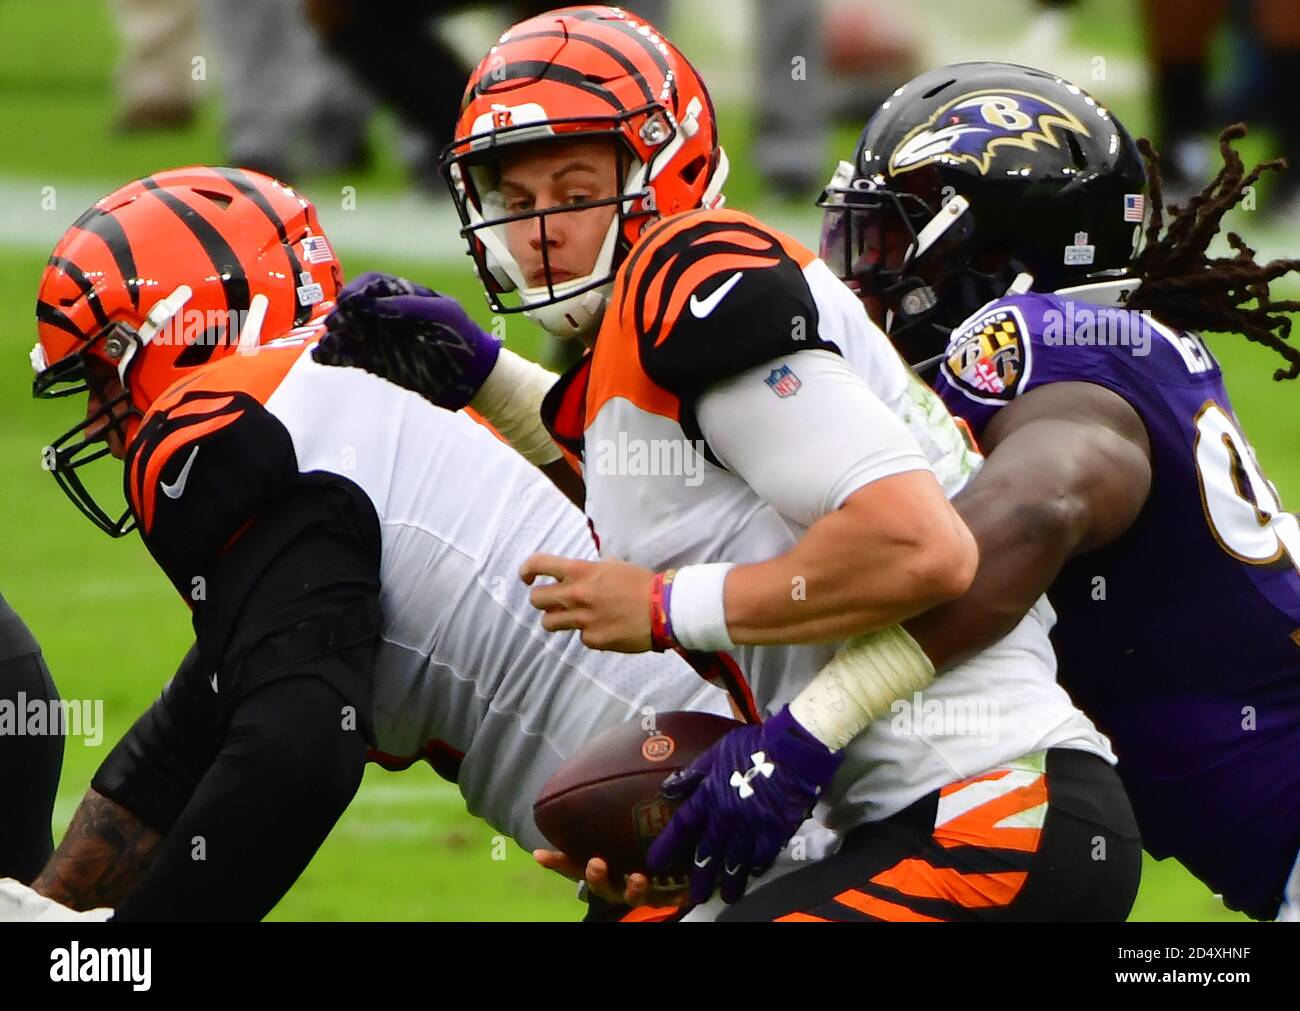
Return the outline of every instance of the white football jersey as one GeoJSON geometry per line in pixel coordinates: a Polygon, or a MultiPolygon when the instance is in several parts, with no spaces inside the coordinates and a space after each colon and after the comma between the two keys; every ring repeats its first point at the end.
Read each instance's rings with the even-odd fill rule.
{"type": "MultiPolygon", "coordinates": [[[[807,526],[780,513],[709,453],[693,410],[706,387],[738,371],[717,362],[731,349],[746,367],[775,364],[766,381],[774,396],[814,396],[787,363],[807,352],[837,351],[883,404],[903,423],[949,497],[958,493],[982,461],[935,394],[913,375],[852,292],[806,248],[735,211],[706,211],[670,218],[635,246],[616,283],[585,382],[564,396],[580,404],[588,512],[603,555],[658,569],[708,562],[753,563],[787,552],[807,526]]],[[[1047,636],[1054,618],[1045,597],[1009,636],[971,660],[940,675],[927,691],[904,701],[851,744],[840,773],[825,798],[824,821],[837,831],[892,815],[935,789],[1049,746],[1079,748],[1114,762],[1108,743],[1055,682],[1055,657],[1047,636]]],[[[832,655],[835,645],[739,647],[731,652],[759,709],[770,715],[792,700],[832,655]]],[[[833,429],[807,438],[872,440],[872,433],[833,429]]]]}
{"type": "Polygon", "coordinates": [[[243,482],[264,498],[303,479],[351,482],[373,509],[379,532],[382,629],[373,682],[373,725],[377,761],[398,768],[425,757],[441,771],[453,771],[469,810],[528,849],[547,844],[533,823],[532,806],[544,783],[566,758],[604,729],[627,720],[684,709],[732,716],[727,698],[676,655],[625,655],[588,650],[576,633],[546,633],[518,573],[525,559],[538,551],[594,560],[597,556],[584,516],[531,465],[470,416],[437,409],[417,396],[357,369],[322,366],[313,361],[304,342],[285,340],[219,360],[164,395],[155,409],[161,419],[200,435],[188,488],[179,499],[152,494],[174,444],[163,437],[151,461],[136,468],[148,478],[140,503],[144,527],[156,540],[170,510],[219,498],[231,509],[238,508],[243,482]],[[220,437],[240,441],[240,481],[203,471],[217,462],[220,437]]]}

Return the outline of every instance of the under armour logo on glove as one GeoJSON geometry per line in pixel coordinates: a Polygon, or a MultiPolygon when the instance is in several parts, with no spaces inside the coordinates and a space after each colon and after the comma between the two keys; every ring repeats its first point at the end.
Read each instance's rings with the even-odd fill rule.
{"type": "Polygon", "coordinates": [[[766,760],[765,752],[759,751],[750,756],[754,767],[744,773],[737,771],[732,774],[730,785],[737,788],[740,799],[746,799],[754,795],[755,791],[750,785],[750,780],[760,774],[767,778],[771,778],[775,770],[775,766],[766,760]]]}
{"type": "Polygon", "coordinates": [[[685,865],[689,870],[692,903],[707,901],[721,875],[720,893],[725,901],[733,902],[742,897],[749,877],[764,873],[800,826],[842,763],[842,753],[833,752],[804,729],[786,707],[765,723],[737,728],[724,736],[687,768],[667,778],[661,792],[666,800],[681,804],[649,850],[647,862],[651,873],[669,873],[685,865]]]}

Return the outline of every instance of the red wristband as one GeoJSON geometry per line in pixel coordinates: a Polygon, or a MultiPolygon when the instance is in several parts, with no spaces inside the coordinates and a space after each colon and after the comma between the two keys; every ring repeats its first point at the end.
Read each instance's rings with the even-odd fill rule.
{"type": "Polygon", "coordinates": [[[675,649],[678,645],[673,633],[670,614],[671,591],[676,572],[674,568],[655,574],[652,583],[650,598],[651,650],[662,652],[675,649]]]}

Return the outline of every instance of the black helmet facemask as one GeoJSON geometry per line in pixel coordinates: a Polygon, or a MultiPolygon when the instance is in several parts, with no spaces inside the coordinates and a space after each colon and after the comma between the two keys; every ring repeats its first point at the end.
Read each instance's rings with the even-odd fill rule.
{"type": "Polygon", "coordinates": [[[955,195],[938,208],[916,194],[869,186],[870,180],[852,180],[853,166],[843,161],[817,203],[824,214],[819,256],[862,298],[879,298],[888,310],[884,328],[906,361],[922,372],[938,363],[952,330],[978,307],[1004,295],[1020,271],[1005,259],[990,274],[979,270],[968,247],[975,233],[975,212],[965,197],[955,195]]]}

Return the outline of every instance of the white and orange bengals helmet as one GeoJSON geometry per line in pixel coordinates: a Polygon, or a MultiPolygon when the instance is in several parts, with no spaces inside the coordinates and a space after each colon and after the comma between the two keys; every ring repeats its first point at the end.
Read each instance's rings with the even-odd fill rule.
{"type": "Polygon", "coordinates": [[[36,303],[37,342],[32,351],[33,395],[41,399],[96,394],[100,405],[44,448],[44,464],[71,500],[98,527],[116,538],[134,527],[128,510],[107,511],[83,476],[82,468],[106,456],[105,425],[129,445],[153,402],[172,384],[216,359],[322,321],[335,302],[342,280],[342,270],[321,228],[314,205],[288,186],[251,170],[192,166],[158,173],[133,181],[96,202],[70,226],[54,248],[40,282],[36,303]],[[104,375],[117,375],[122,392],[110,398],[102,387],[104,375]]]}
{"type": "Polygon", "coordinates": [[[656,218],[702,207],[720,206],[727,169],[726,154],[719,145],[714,109],[702,79],[680,52],[653,26],[616,6],[570,7],[539,15],[507,30],[471,74],[453,141],[443,153],[442,165],[464,226],[462,231],[494,312],[523,312],[556,336],[587,337],[599,326],[615,273],[633,243],[656,218]],[[617,138],[623,192],[612,197],[508,215],[496,186],[495,160],[504,146],[598,137],[617,138]],[[504,225],[525,218],[540,218],[543,235],[547,216],[612,204],[618,208],[590,274],[555,282],[545,262],[545,284],[530,286],[505,242],[504,225]]]}

